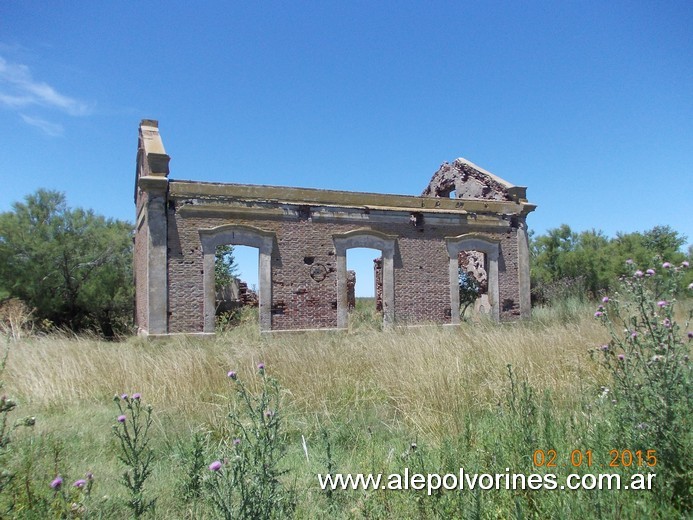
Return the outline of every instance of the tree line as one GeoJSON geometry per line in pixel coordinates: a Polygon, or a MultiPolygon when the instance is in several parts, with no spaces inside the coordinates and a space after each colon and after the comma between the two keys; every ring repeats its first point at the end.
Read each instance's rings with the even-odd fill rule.
{"type": "MultiPolygon", "coordinates": [[[[0,302],[12,298],[21,300],[31,309],[33,322],[43,329],[60,328],[76,331],[93,330],[107,337],[131,333],[133,320],[134,292],[132,269],[133,263],[133,225],[126,221],[111,219],[96,214],[91,210],[69,208],[64,194],[56,191],[39,190],[12,205],[11,211],[0,213],[0,302]]],[[[530,237],[531,269],[534,303],[548,303],[566,297],[593,299],[606,292],[625,271],[627,258],[638,265],[649,266],[666,261],[676,265],[685,260],[693,260],[693,247],[686,254],[681,250],[688,239],[668,226],[658,226],[643,232],[621,233],[611,238],[596,230],[575,232],[565,224],[542,235],[530,237]]],[[[228,247],[217,253],[218,278],[236,276],[232,247],[228,247]]]]}
{"type": "MultiPolygon", "coordinates": [[[[564,224],[557,228],[548,230],[544,235],[530,237],[532,295],[534,303],[549,303],[563,298],[597,299],[614,287],[619,277],[627,274],[628,260],[644,269],[661,266],[663,262],[669,262],[674,266],[679,266],[683,261],[693,261],[693,246],[689,247],[686,254],[682,250],[688,238],[666,225],[657,226],[643,232],[617,233],[615,237],[607,237],[602,231],[594,230],[575,232],[568,225],[564,224]]],[[[693,273],[688,269],[684,287],[693,281],[693,273]]]]}

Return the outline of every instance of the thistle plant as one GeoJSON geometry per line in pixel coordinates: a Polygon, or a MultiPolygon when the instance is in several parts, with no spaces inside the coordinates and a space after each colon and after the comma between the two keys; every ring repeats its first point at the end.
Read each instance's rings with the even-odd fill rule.
{"type": "MultiPolygon", "coordinates": [[[[14,475],[8,470],[4,459],[7,455],[12,433],[15,429],[22,426],[31,427],[35,425],[35,417],[26,417],[16,422],[10,426],[10,414],[16,409],[17,405],[16,401],[2,392],[5,383],[0,378],[0,467],[0,492],[1,494],[14,475]]],[[[7,358],[9,353],[9,345],[4,351],[0,365],[0,377],[2,378],[6,365],[7,358]]]]}
{"type": "Polygon", "coordinates": [[[93,473],[87,472],[84,479],[78,479],[71,484],[67,484],[64,478],[59,474],[51,481],[50,486],[53,495],[50,504],[50,510],[53,516],[57,518],[87,518],[89,514],[88,506],[94,479],[93,473]]]}
{"type": "Polygon", "coordinates": [[[181,497],[186,503],[195,503],[201,496],[203,489],[203,471],[207,465],[205,461],[206,436],[201,432],[198,431],[193,434],[189,448],[185,451],[183,455],[185,467],[185,475],[180,485],[181,497]]]}
{"type": "Polygon", "coordinates": [[[666,483],[659,489],[682,510],[690,511],[693,507],[690,490],[693,485],[693,467],[690,460],[692,422],[690,411],[693,404],[693,388],[691,377],[690,351],[693,334],[689,329],[691,313],[682,329],[675,319],[676,297],[684,271],[689,267],[687,261],[676,267],[668,262],[644,270],[638,269],[629,261],[629,273],[622,277],[619,291],[612,295],[604,296],[594,315],[609,329],[611,341],[593,351],[611,376],[612,388],[601,392],[610,394],[616,421],[618,439],[631,445],[622,447],[634,450],[655,450],[658,462],[663,466],[662,480],[666,483]]]}
{"type": "Polygon", "coordinates": [[[228,376],[234,386],[235,405],[228,416],[233,436],[232,441],[226,441],[222,447],[222,456],[208,466],[210,474],[206,484],[214,505],[225,519],[240,518],[260,518],[267,519],[284,517],[290,513],[294,507],[280,481],[283,472],[279,465],[285,453],[285,440],[282,433],[282,416],[280,412],[280,389],[277,381],[266,374],[264,364],[260,363],[257,368],[260,390],[255,395],[240,379],[235,371],[228,372],[228,376]]]}
{"type": "Polygon", "coordinates": [[[152,405],[143,408],[140,394],[136,393],[130,397],[126,394],[113,397],[119,411],[117,424],[113,426],[113,432],[119,442],[120,453],[118,458],[128,467],[123,474],[121,482],[129,492],[130,497],[127,504],[136,519],[155,508],[156,498],[150,500],[144,497],[144,485],[152,470],[151,466],[154,459],[154,453],[150,446],[149,430],[152,424],[152,405]]]}

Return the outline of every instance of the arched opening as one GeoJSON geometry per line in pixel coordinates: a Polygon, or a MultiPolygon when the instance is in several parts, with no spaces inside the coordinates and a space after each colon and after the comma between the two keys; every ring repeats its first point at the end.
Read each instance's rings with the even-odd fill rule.
{"type": "Polygon", "coordinates": [[[357,248],[378,249],[382,254],[382,322],[384,327],[390,327],[394,322],[394,257],[396,236],[390,235],[367,229],[360,229],[346,233],[333,236],[335,247],[337,270],[337,316],[338,328],[347,328],[349,320],[348,307],[347,250],[357,248]]]}
{"type": "Polygon", "coordinates": [[[364,324],[382,324],[382,252],[378,249],[362,247],[354,247],[346,250],[347,260],[347,278],[349,321],[352,328],[364,324]]]}
{"type": "Polygon", "coordinates": [[[249,274],[254,270],[248,266],[252,263],[252,256],[257,254],[257,278],[258,322],[261,330],[271,330],[271,261],[274,244],[274,234],[250,226],[230,225],[225,225],[214,228],[199,231],[203,254],[204,332],[212,334],[215,330],[215,325],[217,310],[217,305],[215,275],[215,262],[219,246],[234,245],[234,252],[238,251],[239,257],[249,274]],[[240,248],[246,245],[250,251],[240,248]]]}
{"type": "Polygon", "coordinates": [[[500,251],[499,242],[491,240],[481,235],[471,233],[453,237],[447,237],[446,241],[450,260],[450,279],[451,323],[456,324],[460,322],[460,311],[462,307],[462,280],[473,286],[475,282],[479,285],[476,297],[472,299],[471,294],[469,298],[480,312],[488,313],[495,322],[499,320],[500,314],[499,303],[498,262],[500,251]],[[485,277],[485,295],[481,292],[482,286],[481,282],[485,277]]]}
{"type": "Polygon", "coordinates": [[[483,251],[469,250],[463,250],[458,253],[459,287],[459,316],[462,318],[471,318],[491,314],[491,307],[488,292],[488,257],[483,251]]]}
{"type": "Polygon", "coordinates": [[[259,281],[259,251],[257,247],[229,244],[225,244],[216,246],[215,261],[215,330],[221,330],[236,326],[242,323],[252,322],[257,323],[259,299],[258,291],[259,281]]]}

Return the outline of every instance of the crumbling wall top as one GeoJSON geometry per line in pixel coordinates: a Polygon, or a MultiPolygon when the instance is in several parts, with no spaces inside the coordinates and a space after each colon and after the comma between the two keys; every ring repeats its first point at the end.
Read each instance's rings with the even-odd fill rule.
{"type": "Polygon", "coordinates": [[[449,198],[454,191],[454,198],[522,202],[526,202],[526,188],[514,185],[500,178],[469,161],[463,158],[459,158],[450,163],[444,162],[433,175],[427,187],[422,191],[422,196],[430,197],[449,198]]]}

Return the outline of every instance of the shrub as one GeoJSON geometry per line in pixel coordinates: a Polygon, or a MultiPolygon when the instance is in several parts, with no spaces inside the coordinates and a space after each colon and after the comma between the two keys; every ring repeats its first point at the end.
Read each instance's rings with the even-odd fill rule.
{"type": "Polygon", "coordinates": [[[619,291],[610,296],[605,296],[594,315],[609,329],[611,341],[597,349],[601,362],[610,375],[612,387],[603,391],[610,393],[616,427],[616,435],[620,442],[627,442],[634,452],[640,449],[643,454],[654,449],[657,459],[657,467],[661,466],[658,493],[663,500],[672,502],[680,509],[690,512],[693,508],[693,498],[690,492],[693,481],[693,465],[690,459],[692,422],[690,411],[693,404],[693,387],[691,383],[690,343],[693,333],[682,329],[675,319],[676,295],[684,272],[688,265],[686,261],[678,268],[665,261],[660,267],[638,270],[632,262],[628,262],[629,273],[621,278],[619,291]]]}
{"type": "Polygon", "coordinates": [[[33,311],[22,301],[16,298],[8,298],[0,303],[0,333],[17,341],[21,339],[23,335],[31,334],[32,329],[32,315],[33,311]]]}

